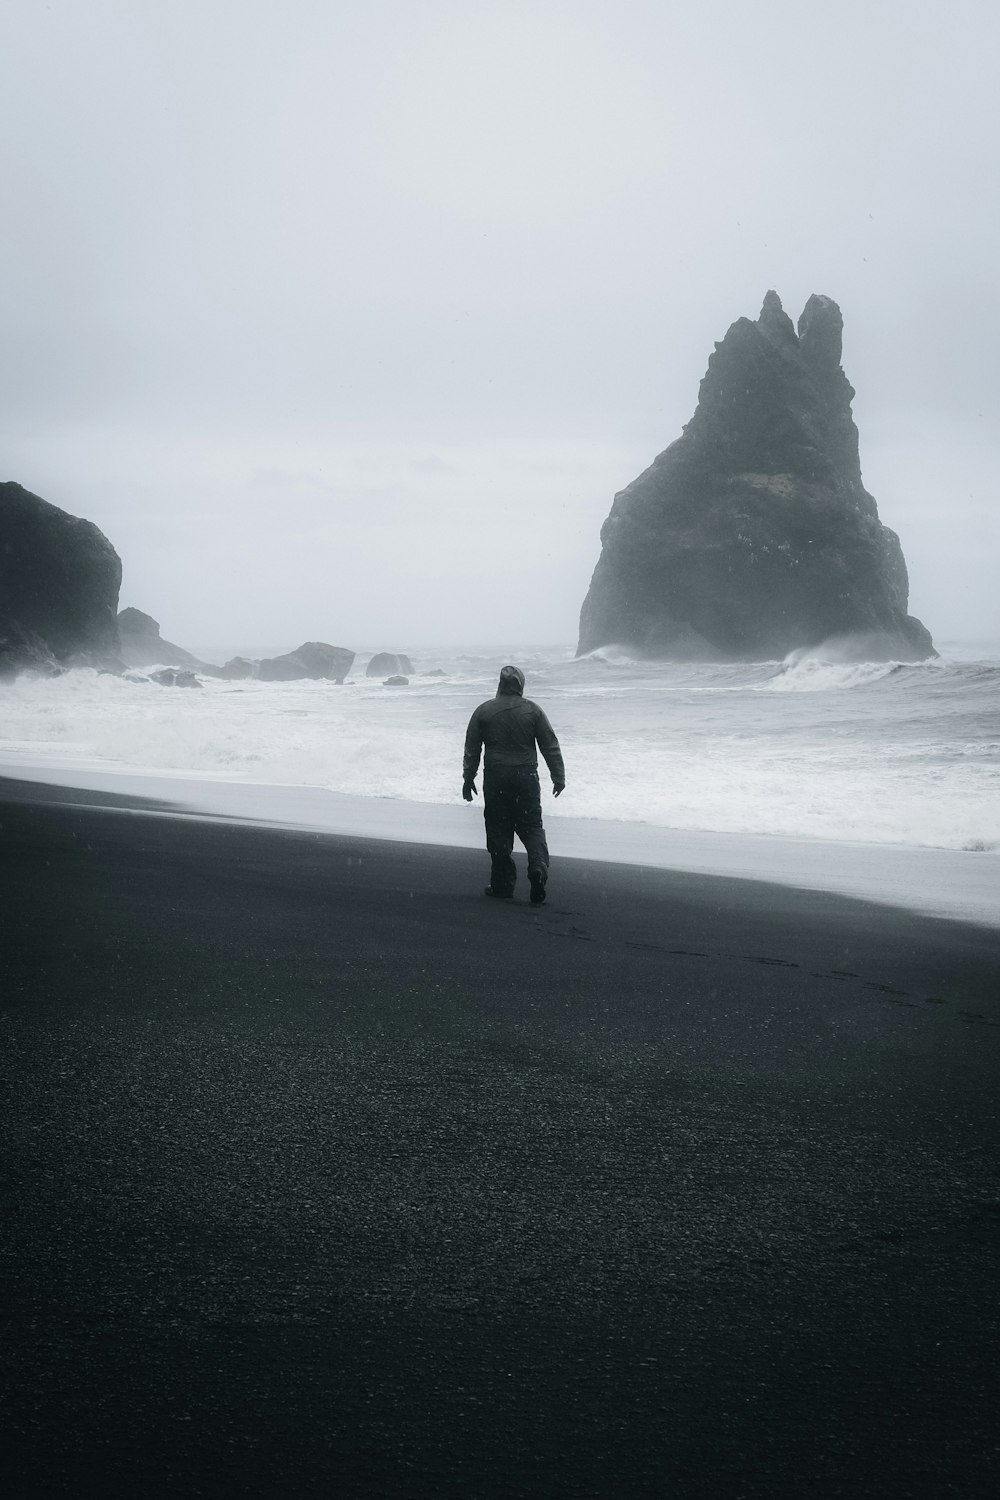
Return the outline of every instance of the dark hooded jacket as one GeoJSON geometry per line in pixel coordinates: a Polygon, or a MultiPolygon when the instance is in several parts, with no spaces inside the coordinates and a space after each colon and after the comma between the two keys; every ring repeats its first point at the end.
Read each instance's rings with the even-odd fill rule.
{"type": "Polygon", "coordinates": [[[472,782],[478,771],[481,753],[485,747],[485,768],[487,772],[515,767],[537,767],[536,744],[546,762],[554,785],[560,787],[565,783],[564,764],[558,740],[544,711],[534,702],[523,697],[524,676],[517,667],[506,666],[502,669],[496,696],[479,705],[472,714],[466,735],[463,768],[463,781],[472,782]]]}

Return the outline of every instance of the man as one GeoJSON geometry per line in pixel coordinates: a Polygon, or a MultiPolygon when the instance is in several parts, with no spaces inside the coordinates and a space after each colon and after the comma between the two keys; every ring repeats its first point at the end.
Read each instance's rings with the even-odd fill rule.
{"type": "Polygon", "coordinates": [[[463,798],[471,803],[482,750],[485,746],[483,795],[487,843],[492,862],[492,878],[485,894],[502,899],[512,899],[517,873],[512,853],[515,834],[527,850],[531,904],[544,903],[549,859],[542,819],[536,743],[551,774],[554,795],[558,797],[565,788],[565,769],[558,741],[542,708],[523,697],[524,675],[515,665],[503,666],[496,696],[479,705],[472,714],[466,735],[463,768],[463,798]]]}

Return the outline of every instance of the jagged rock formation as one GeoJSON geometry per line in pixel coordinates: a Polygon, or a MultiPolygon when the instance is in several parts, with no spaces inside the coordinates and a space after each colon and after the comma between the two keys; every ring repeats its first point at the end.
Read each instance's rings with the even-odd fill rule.
{"type": "Polygon", "coordinates": [[[412,674],[413,668],[409,658],[405,655],[388,652],[380,652],[373,656],[366,666],[366,677],[384,677],[388,675],[407,675],[412,674]]]}
{"type": "Polygon", "coordinates": [[[10,677],[25,669],[53,672],[67,666],[84,665],[121,670],[116,615],[122,564],[110,542],[93,523],[71,515],[12,482],[0,483],[0,676],[10,677]]]}
{"type": "Polygon", "coordinates": [[[118,623],[121,657],[127,666],[138,668],[156,665],[187,668],[205,675],[222,676],[222,668],[203,662],[187,651],[161,637],[159,624],[155,619],[137,609],[130,607],[118,613],[118,623]]]}
{"type": "Polygon", "coordinates": [[[935,654],[930,635],[920,621],[907,614],[908,578],[898,536],[879,522],[875,500],[863,487],[851,401],[855,393],[840,366],[842,319],[837,303],[824,296],[811,296],[795,328],[771,290],[755,323],[743,317],[733,324],[710,358],[695,413],[680,437],[616,498],[601,532],[602,550],[581,614],[578,654],[614,643],[651,658],[683,660],[768,660],[837,639],[841,655],[869,659],[923,659],[935,654]]]}
{"type": "Polygon", "coordinates": [[[271,681],[295,680],[304,678],[315,679],[327,679],[342,683],[350,670],[354,660],[355,652],[320,642],[306,642],[293,652],[277,657],[260,661],[257,671],[258,680],[271,681]]]}

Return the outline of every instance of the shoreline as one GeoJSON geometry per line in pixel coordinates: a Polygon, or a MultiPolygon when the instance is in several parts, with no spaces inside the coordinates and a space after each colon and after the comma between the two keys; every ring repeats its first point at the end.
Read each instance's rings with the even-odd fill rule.
{"type": "Polygon", "coordinates": [[[107,1500],[243,1495],[259,1500],[449,1500],[630,1495],[781,1500],[995,1494],[1000,1377],[996,1296],[1000,935],[988,928],[766,882],[559,856],[544,907],[485,900],[483,850],[167,815],[143,800],[0,781],[0,877],[4,914],[0,1161],[6,1187],[3,1413],[13,1496],[74,1495],[98,1474],[107,1500]]]}
{"type": "MultiPolygon", "coordinates": [[[[672,829],[652,824],[576,818],[560,814],[545,821],[553,861],[568,857],[654,869],[668,869],[771,883],[855,897],[934,916],[1000,928],[1000,849],[968,850],[672,829]]],[[[0,752],[0,778],[83,792],[91,799],[125,797],[161,813],[455,848],[483,849],[482,803],[449,805],[355,796],[315,787],[219,780],[190,775],[43,765],[17,759],[16,752],[0,752]]]]}

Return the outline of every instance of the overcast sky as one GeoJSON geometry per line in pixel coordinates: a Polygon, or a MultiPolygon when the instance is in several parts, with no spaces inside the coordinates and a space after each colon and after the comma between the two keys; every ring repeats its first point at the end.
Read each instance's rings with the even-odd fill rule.
{"type": "Polygon", "coordinates": [[[0,0],[0,122],[2,373],[0,474],[99,524],[124,560],[122,602],[149,611],[180,644],[331,642],[361,649],[463,641],[572,642],[612,497],[680,433],[715,341],[774,286],[794,320],[813,290],[840,302],[865,482],[902,542],[911,577],[911,607],[938,638],[1000,639],[998,85],[1000,5],[984,0],[325,0],[0,0]]]}

